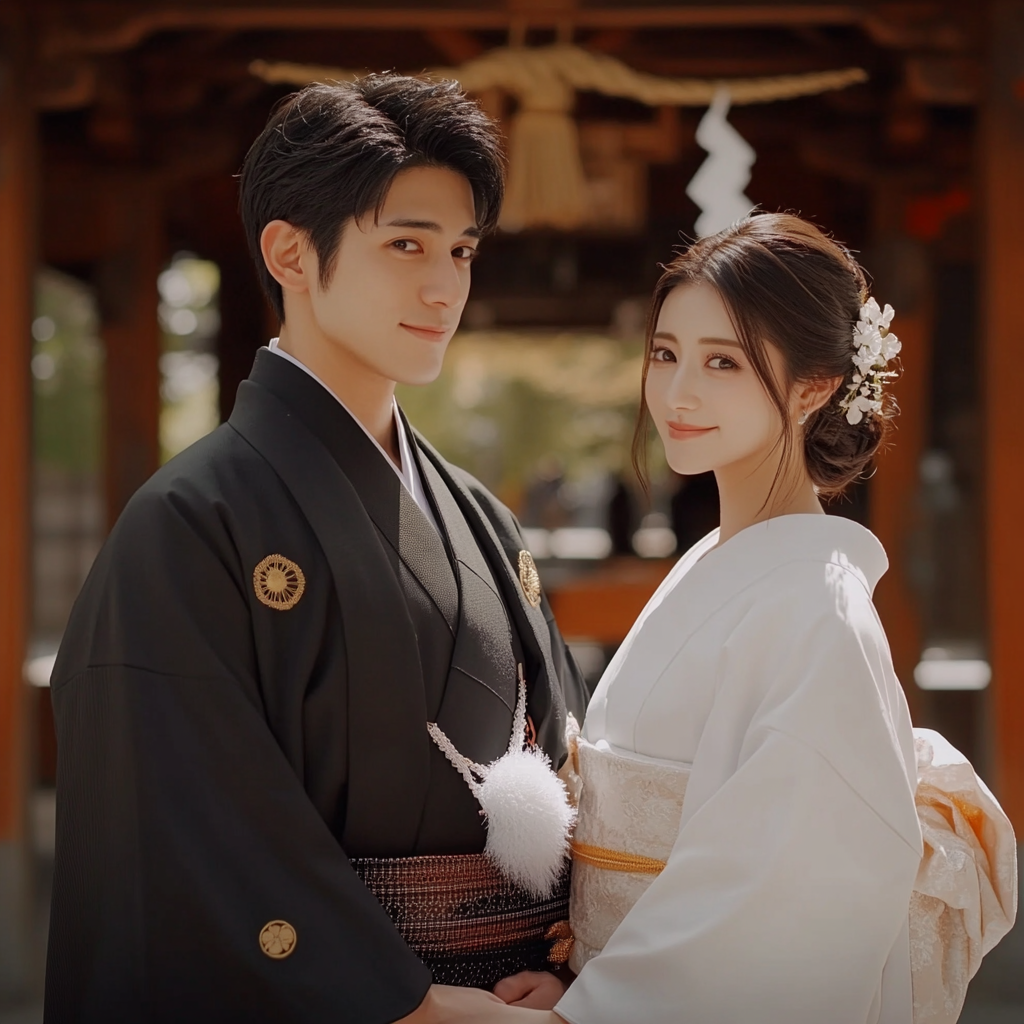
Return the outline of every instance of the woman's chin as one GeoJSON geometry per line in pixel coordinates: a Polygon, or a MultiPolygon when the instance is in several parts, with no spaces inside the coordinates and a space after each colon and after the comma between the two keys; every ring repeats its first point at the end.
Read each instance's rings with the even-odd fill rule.
{"type": "Polygon", "coordinates": [[[714,460],[698,457],[695,453],[681,452],[674,446],[666,446],[666,461],[671,470],[681,476],[695,476],[715,469],[717,464],[714,460]]]}

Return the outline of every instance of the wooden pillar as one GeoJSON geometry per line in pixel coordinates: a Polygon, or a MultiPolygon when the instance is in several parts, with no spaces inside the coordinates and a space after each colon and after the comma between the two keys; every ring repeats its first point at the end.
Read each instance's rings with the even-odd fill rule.
{"type": "Polygon", "coordinates": [[[162,268],[163,248],[161,207],[157,185],[140,176],[116,183],[120,219],[126,230],[119,249],[98,263],[96,280],[105,349],[105,497],[108,524],[112,526],[132,494],[159,467],[159,399],[161,335],[159,326],[157,278],[162,268]]]}
{"type": "Polygon", "coordinates": [[[227,420],[233,408],[239,384],[249,375],[257,349],[276,332],[267,330],[268,313],[267,306],[254,271],[252,260],[246,248],[241,246],[216,258],[220,269],[220,328],[218,338],[218,348],[221,419],[227,420]]]}
{"type": "Polygon", "coordinates": [[[13,16],[0,17],[0,280],[0,538],[0,569],[4,583],[0,588],[0,997],[17,993],[27,982],[31,945],[28,939],[30,881],[26,831],[26,772],[27,700],[22,673],[30,607],[28,557],[31,547],[29,508],[30,395],[29,382],[30,340],[36,236],[35,217],[35,118],[25,84],[25,37],[13,16]]]}
{"type": "Polygon", "coordinates": [[[882,184],[876,197],[877,240],[867,254],[867,268],[874,277],[872,289],[880,304],[891,303],[897,311],[892,327],[902,342],[901,359],[905,373],[891,388],[901,410],[888,448],[877,458],[877,470],[870,483],[869,524],[888,552],[890,568],[878,585],[875,600],[891,646],[894,664],[916,719],[921,711],[921,694],[912,677],[922,650],[923,633],[919,598],[913,587],[911,571],[913,536],[918,527],[919,464],[927,441],[933,304],[928,257],[922,245],[890,228],[902,223],[903,194],[899,188],[882,184]]]}
{"type": "Polygon", "coordinates": [[[990,76],[981,125],[981,163],[984,227],[983,289],[984,391],[986,417],[987,535],[989,630],[996,774],[994,780],[996,791],[1019,833],[1024,829],[1024,601],[1021,589],[1024,578],[1024,302],[1021,295],[1024,278],[1024,1],[998,0],[992,6],[988,67],[990,76]]]}

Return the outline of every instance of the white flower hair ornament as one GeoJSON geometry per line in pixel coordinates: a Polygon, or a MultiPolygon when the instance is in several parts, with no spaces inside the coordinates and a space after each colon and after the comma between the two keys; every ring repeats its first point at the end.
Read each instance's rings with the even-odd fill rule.
{"type": "Polygon", "coordinates": [[[883,386],[886,380],[898,377],[898,372],[888,369],[888,365],[900,352],[901,344],[896,335],[889,332],[889,326],[894,316],[894,308],[888,304],[882,310],[871,296],[859,311],[859,318],[853,333],[854,354],[852,359],[857,369],[839,404],[851,426],[860,423],[867,414],[876,415],[882,411],[883,386]]]}

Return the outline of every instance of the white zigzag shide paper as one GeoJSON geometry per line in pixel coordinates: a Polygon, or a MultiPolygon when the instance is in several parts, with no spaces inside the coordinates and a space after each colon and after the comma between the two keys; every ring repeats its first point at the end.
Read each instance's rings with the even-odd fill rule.
{"type": "Polygon", "coordinates": [[[720,88],[700,123],[695,136],[698,144],[710,154],[687,186],[687,195],[703,210],[694,227],[698,236],[705,237],[727,228],[750,213],[755,204],[743,193],[751,178],[750,169],[756,159],[756,153],[727,120],[731,100],[728,90],[720,88]]]}

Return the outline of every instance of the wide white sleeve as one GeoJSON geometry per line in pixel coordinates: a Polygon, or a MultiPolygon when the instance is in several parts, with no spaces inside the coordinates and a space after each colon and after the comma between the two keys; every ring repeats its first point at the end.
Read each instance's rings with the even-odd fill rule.
{"type": "Polygon", "coordinates": [[[614,933],[602,953],[588,963],[555,1010],[573,1024],[611,1024],[634,1019],[651,1024],[860,1024],[878,1019],[883,969],[897,942],[905,941],[909,899],[920,858],[912,791],[890,711],[892,681],[874,677],[886,669],[870,616],[857,621],[828,614],[810,616],[797,641],[777,608],[759,619],[725,667],[715,706],[698,751],[684,805],[683,822],[668,863],[614,933]]]}

